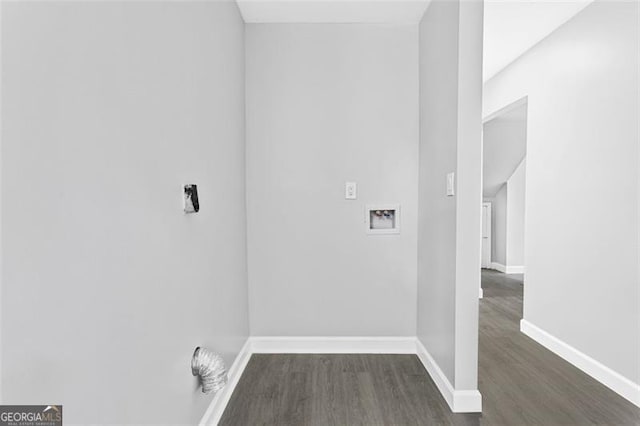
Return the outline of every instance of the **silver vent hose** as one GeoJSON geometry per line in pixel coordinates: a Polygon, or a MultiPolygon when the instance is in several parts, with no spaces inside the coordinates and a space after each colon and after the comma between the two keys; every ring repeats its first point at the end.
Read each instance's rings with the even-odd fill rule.
{"type": "Polygon", "coordinates": [[[227,382],[227,374],[224,362],[221,356],[205,348],[197,347],[193,355],[191,365],[193,376],[199,376],[202,386],[202,392],[208,394],[212,392],[216,392],[223,388],[227,382]]]}

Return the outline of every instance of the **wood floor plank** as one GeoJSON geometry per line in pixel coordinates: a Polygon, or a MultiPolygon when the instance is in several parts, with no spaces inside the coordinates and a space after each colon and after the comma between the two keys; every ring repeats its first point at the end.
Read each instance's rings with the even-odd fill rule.
{"type": "Polygon", "coordinates": [[[482,278],[484,297],[480,303],[479,354],[479,388],[483,398],[483,414],[453,414],[417,357],[413,355],[335,354],[256,354],[252,356],[230,400],[219,425],[339,425],[344,425],[527,426],[640,425],[640,410],[592,378],[518,331],[522,315],[522,276],[483,271],[482,278]]]}

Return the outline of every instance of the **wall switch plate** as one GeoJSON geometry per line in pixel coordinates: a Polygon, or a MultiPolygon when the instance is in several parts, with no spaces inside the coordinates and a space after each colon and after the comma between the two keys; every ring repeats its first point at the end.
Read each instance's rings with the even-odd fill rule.
{"type": "Polygon", "coordinates": [[[345,199],[353,200],[357,199],[357,183],[355,182],[346,182],[345,185],[345,199]]]}
{"type": "Polygon", "coordinates": [[[455,185],[455,174],[456,173],[452,172],[447,174],[446,182],[446,195],[449,196],[454,196],[455,194],[455,189],[454,191],[455,185]]]}

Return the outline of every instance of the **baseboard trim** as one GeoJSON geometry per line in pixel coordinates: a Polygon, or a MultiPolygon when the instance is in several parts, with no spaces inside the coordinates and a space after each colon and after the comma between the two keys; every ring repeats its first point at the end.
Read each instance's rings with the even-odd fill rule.
{"type": "Polygon", "coordinates": [[[492,262],[490,268],[506,274],[517,274],[524,273],[524,266],[506,266],[502,264],[496,262],[492,262]]]}
{"type": "Polygon", "coordinates": [[[479,299],[482,299],[483,297],[483,290],[481,287],[479,290],[479,299]]]}
{"type": "Polygon", "coordinates": [[[442,371],[437,363],[419,340],[416,339],[416,352],[418,357],[431,377],[453,413],[470,413],[482,411],[482,398],[479,390],[456,390],[442,371]]]}
{"type": "Polygon", "coordinates": [[[506,269],[506,273],[509,274],[522,274],[526,271],[524,271],[524,266],[507,266],[506,269]]]}
{"type": "Polygon", "coordinates": [[[481,412],[481,396],[478,390],[466,391],[468,390],[456,391],[422,344],[414,336],[402,337],[299,337],[277,336],[256,336],[248,338],[228,371],[228,383],[222,390],[215,395],[198,425],[203,426],[210,426],[217,425],[223,414],[234,390],[253,353],[321,353],[325,354],[354,353],[379,354],[416,354],[436,384],[442,395],[454,413],[481,412]]]}
{"type": "Polygon", "coordinates": [[[575,366],[634,404],[640,407],[640,384],[635,383],[568,344],[524,319],[522,319],[520,323],[521,332],[575,366]]]}
{"type": "Polygon", "coordinates": [[[506,266],[496,262],[492,262],[490,265],[490,268],[494,270],[496,270],[503,273],[506,273],[506,266]]]}
{"type": "Polygon", "coordinates": [[[495,262],[491,262],[491,265],[489,265],[489,268],[499,272],[506,273],[507,269],[508,268],[501,263],[495,262]]]}
{"type": "Polygon", "coordinates": [[[224,388],[217,393],[215,395],[198,425],[202,426],[217,425],[221,418],[224,412],[233,392],[239,381],[247,365],[252,354],[251,347],[251,338],[248,338],[235,359],[228,371],[228,381],[224,388]]]}
{"type": "Polygon", "coordinates": [[[251,338],[251,349],[253,353],[360,353],[383,354],[416,354],[415,337],[304,337],[272,336],[256,336],[251,338]]]}

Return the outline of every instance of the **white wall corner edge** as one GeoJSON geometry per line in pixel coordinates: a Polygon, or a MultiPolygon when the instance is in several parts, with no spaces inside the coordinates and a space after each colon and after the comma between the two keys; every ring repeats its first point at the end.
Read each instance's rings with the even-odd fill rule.
{"type": "Polygon", "coordinates": [[[587,355],[570,345],[538,327],[523,318],[520,323],[521,332],[562,358],[592,377],[640,408],[640,384],[637,384],[587,355]]]}
{"type": "Polygon", "coordinates": [[[431,377],[453,413],[477,413],[482,412],[482,396],[478,390],[456,390],[433,358],[420,341],[416,339],[416,352],[418,357],[431,377]]]}
{"type": "Polygon", "coordinates": [[[251,347],[251,338],[248,338],[235,359],[228,371],[228,381],[224,388],[215,394],[210,404],[199,423],[199,426],[214,426],[218,424],[224,412],[233,392],[239,381],[247,365],[252,354],[251,347]]]}
{"type": "Polygon", "coordinates": [[[492,262],[490,265],[490,269],[496,270],[503,273],[510,274],[521,274],[525,272],[524,270],[524,266],[506,266],[502,264],[496,262],[492,262]]]}

